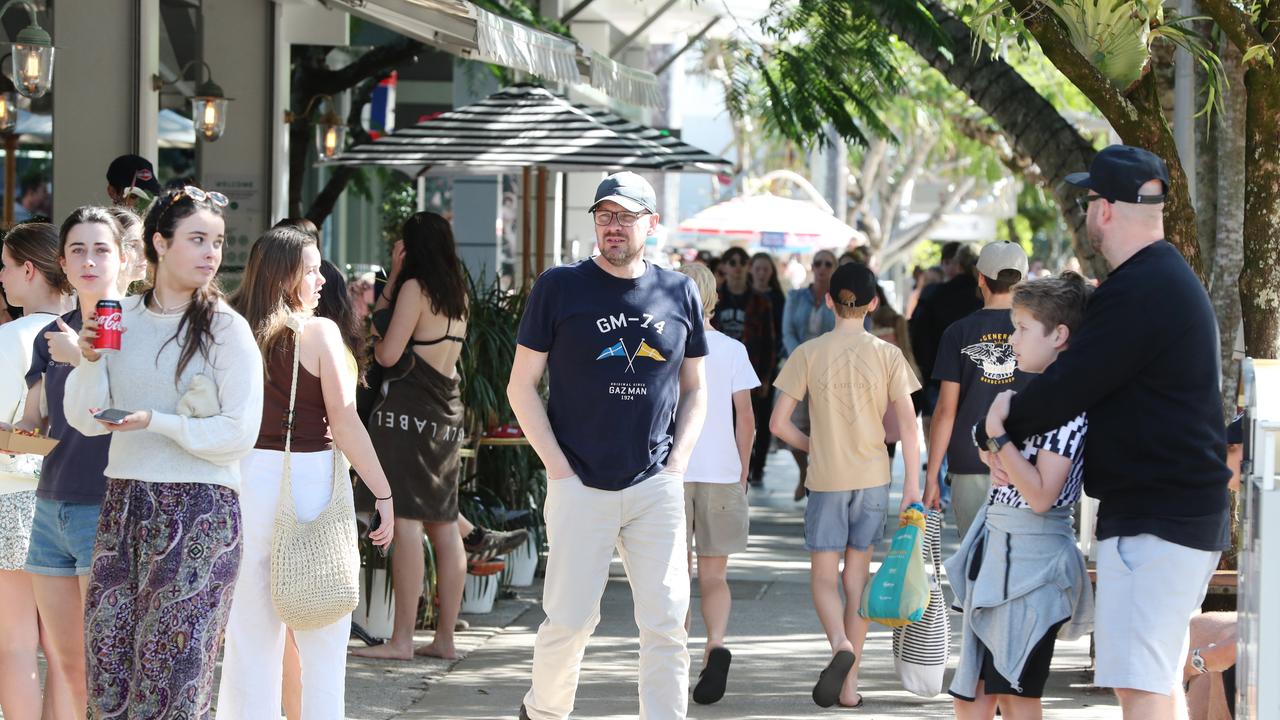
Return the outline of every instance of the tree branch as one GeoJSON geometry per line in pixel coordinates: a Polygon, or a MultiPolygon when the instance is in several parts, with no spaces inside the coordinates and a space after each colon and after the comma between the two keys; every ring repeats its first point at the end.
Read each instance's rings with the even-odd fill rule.
{"type": "Polygon", "coordinates": [[[1198,0],[1199,5],[1203,12],[1213,19],[1231,41],[1242,53],[1247,51],[1251,46],[1259,44],[1266,45],[1266,41],[1250,21],[1249,16],[1243,11],[1237,8],[1228,0],[1198,0]]]}
{"type": "Polygon", "coordinates": [[[953,211],[973,187],[977,181],[972,177],[965,177],[930,214],[926,219],[906,229],[904,237],[882,253],[882,258],[886,260],[909,249],[939,225],[945,215],[953,211]]]}
{"type": "Polygon", "coordinates": [[[309,79],[313,94],[336,94],[354,87],[370,77],[383,76],[398,67],[412,60],[427,48],[423,43],[408,39],[402,39],[395,42],[373,48],[349,64],[337,70],[325,68],[319,70],[309,79]]]}

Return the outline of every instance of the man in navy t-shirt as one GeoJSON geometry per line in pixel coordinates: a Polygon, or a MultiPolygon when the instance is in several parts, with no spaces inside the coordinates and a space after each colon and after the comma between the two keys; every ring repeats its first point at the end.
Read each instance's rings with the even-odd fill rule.
{"type": "Polygon", "coordinates": [[[547,468],[548,486],[544,509],[549,545],[543,604],[546,616],[535,643],[532,686],[523,701],[520,718],[563,720],[572,712],[584,649],[599,619],[599,605],[615,546],[621,554],[634,595],[640,641],[640,720],[684,718],[687,710],[689,661],[685,623],[689,601],[683,474],[703,423],[706,403],[703,360],[707,352],[699,293],[690,278],[644,261],[645,240],[658,225],[655,194],[648,182],[632,172],[609,175],[598,188],[592,205],[599,256],[545,272],[534,285],[520,327],[508,394],[523,431],[547,468]],[[537,390],[545,370],[549,372],[549,396],[545,409],[537,390]]]}

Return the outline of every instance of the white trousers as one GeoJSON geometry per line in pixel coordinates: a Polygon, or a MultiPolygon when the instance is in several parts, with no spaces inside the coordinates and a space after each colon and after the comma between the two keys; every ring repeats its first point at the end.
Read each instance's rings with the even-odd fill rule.
{"type": "Polygon", "coordinates": [[[531,720],[564,720],[573,709],[581,664],[586,645],[600,619],[599,605],[608,577],[614,547],[618,548],[632,589],[636,621],[640,634],[639,720],[683,720],[687,713],[689,660],[685,619],[690,603],[684,509],[684,487],[682,477],[661,474],[622,491],[604,491],[585,487],[577,477],[550,481],[544,508],[549,546],[543,603],[547,617],[538,630],[534,653],[532,686],[523,701],[531,720]]]}
{"type": "MultiPolygon", "coordinates": [[[[283,452],[254,449],[241,463],[242,560],[225,636],[224,658],[216,714],[218,720],[277,720],[281,717],[282,667],[286,628],[274,609],[270,594],[270,553],[282,471],[283,452]]],[[[306,720],[342,720],[345,716],[345,664],[351,620],[350,616],[318,630],[293,632],[302,665],[302,717],[306,720]]],[[[331,451],[291,454],[292,493],[298,518],[304,522],[312,520],[328,505],[332,490],[333,459],[331,451]]]]}

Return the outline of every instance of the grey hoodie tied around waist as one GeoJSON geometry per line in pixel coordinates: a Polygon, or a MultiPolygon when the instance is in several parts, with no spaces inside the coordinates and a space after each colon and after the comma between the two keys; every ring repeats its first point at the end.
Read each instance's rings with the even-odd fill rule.
{"type": "Polygon", "coordinates": [[[1042,514],[1001,504],[989,504],[982,507],[956,553],[943,564],[955,596],[954,609],[964,613],[960,662],[949,689],[953,694],[970,698],[975,697],[983,659],[981,645],[991,651],[996,671],[1020,691],[1019,681],[1030,653],[1053,625],[1065,621],[1057,636],[1065,640],[1075,640],[1093,629],[1093,595],[1085,564],[1073,534],[1071,506],[1056,508],[1042,514]],[[969,577],[975,554],[982,551],[981,567],[976,580],[969,577]]]}

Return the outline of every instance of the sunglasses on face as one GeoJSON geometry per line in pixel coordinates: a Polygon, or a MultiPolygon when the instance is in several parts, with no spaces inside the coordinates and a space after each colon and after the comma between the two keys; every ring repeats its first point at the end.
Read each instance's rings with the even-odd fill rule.
{"type": "Polygon", "coordinates": [[[834,267],[834,262],[827,260],[815,260],[811,265],[815,268],[829,269],[834,267]]]}
{"type": "Polygon", "coordinates": [[[626,228],[633,227],[637,222],[643,213],[603,211],[604,210],[593,213],[595,223],[597,226],[606,227],[612,224],[613,220],[616,218],[620,226],[626,228]]]}
{"type": "Polygon", "coordinates": [[[1075,203],[1082,213],[1087,213],[1090,203],[1100,200],[1110,202],[1106,198],[1100,195],[1086,195],[1075,198],[1075,203]]]}

